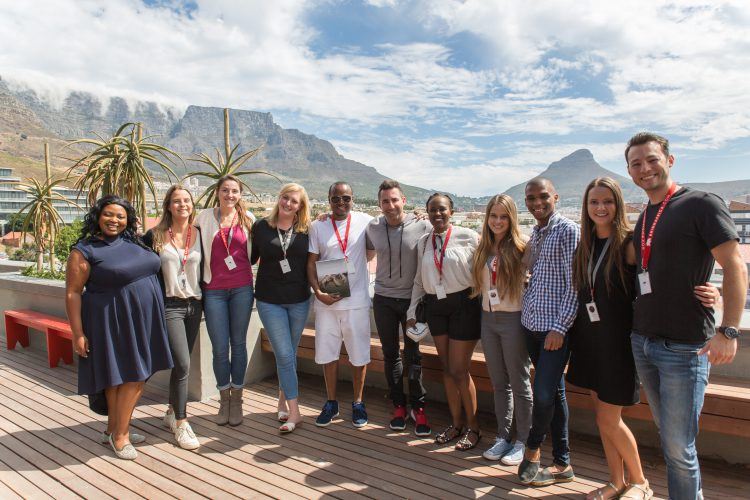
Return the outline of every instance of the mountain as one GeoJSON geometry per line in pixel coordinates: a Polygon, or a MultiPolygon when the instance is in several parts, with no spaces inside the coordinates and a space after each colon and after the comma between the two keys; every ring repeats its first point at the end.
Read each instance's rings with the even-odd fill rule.
{"type": "MultiPolygon", "coordinates": [[[[645,201],[645,195],[630,179],[615,173],[600,166],[594,158],[592,153],[587,149],[580,149],[558,161],[551,163],[548,168],[537,176],[549,179],[554,185],[560,198],[560,205],[580,207],[584,191],[589,182],[597,177],[610,177],[618,181],[622,188],[624,197],[628,201],[645,201]]],[[[505,193],[513,197],[520,206],[524,206],[525,187],[526,182],[508,188],[505,193]]]]}
{"type": "MultiPolygon", "coordinates": [[[[122,98],[112,97],[103,103],[98,97],[82,92],[72,92],[60,103],[53,104],[32,90],[11,88],[0,79],[0,160],[2,152],[39,158],[43,138],[63,145],[64,140],[93,136],[93,132],[108,136],[124,122],[142,122],[145,134],[158,136],[157,141],[178,152],[186,159],[203,152],[215,158],[215,148],[219,147],[223,154],[223,108],[190,106],[183,112],[149,102],[129,102],[122,98]]],[[[346,158],[339,154],[331,143],[295,129],[284,129],[275,123],[270,113],[232,109],[230,113],[230,140],[233,145],[240,144],[240,153],[262,146],[261,152],[245,164],[247,169],[271,171],[286,182],[294,181],[304,185],[312,197],[325,198],[329,185],[338,179],[349,182],[358,198],[376,198],[378,185],[386,178],[374,168],[346,158]]],[[[268,176],[252,176],[247,179],[251,185],[261,191],[277,192],[279,182],[268,176]]],[[[413,186],[403,185],[407,196],[415,201],[424,201],[432,191],[413,186]]],[[[186,170],[176,169],[179,174],[204,169],[204,164],[187,161],[186,170]]]]}
{"type": "MultiPolygon", "coordinates": [[[[617,174],[600,166],[588,149],[580,149],[558,161],[551,163],[548,168],[536,177],[543,177],[551,180],[556,187],[560,200],[560,205],[580,207],[585,189],[589,182],[597,177],[610,177],[618,181],[622,189],[625,200],[629,202],[643,202],[647,199],[643,191],[633,183],[631,179],[617,174]]],[[[681,182],[680,177],[679,164],[672,173],[673,178],[681,185],[704,191],[715,193],[723,199],[728,201],[734,198],[750,193],[750,180],[741,180],[707,183],[697,183],[681,182]]],[[[524,194],[526,182],[508,188],[505,193],[512,197],[520,207],[524,206],[524,194]]]]}
{"type": "MultiPolygon", "coordinates": [[[[216,146],[223,150],[223,109],[214,107],[188,106],[185,111],[151,102],[133,101],[118,97],[101,98],[85,92],[72,92],[57,100],[41,96],[29,88],[9,85],[0,78],[0,166],[15,168],[17,176],[42,176],[44,171],[42,160],[43,142],[50,141],[53,156],[60,153],[67,140],[93,136],[93,132],[108,136],[125,122],[143,122],[146,135],[157,135],[155,140],[190,158],[202,152],[214,157],[216,146]]],[[[330,142],[294,129],[284,129],[275,123],[270,113],[232,109],[230,113],[230,141],[242,152],[262,146],[261,152],[246,163],[246,168],[271,171],[286,181],[295,181],[304,185],[312,197],[325,199],[327,187],[336,180],[345,180],[351,183],[357,198],[376,198],[378,184],[386,177],[372,167],[343,157],[330,142]]],[[[579,206],[585,186],[596,176],[610,176],[619,181],[627,201],[645,201],[645,195],[629,179],[601,167],[588,149],[581,149],[551,164],[540,176],[549,178],[556,186],[563,206],[579,206]]],[[[750,180],[713,183],[685,184],[699,189],[714,192],[726,200],[750,192],[750,180]]],[[[278,190],[279,182],[267,176],[252,176],[248,182],[259,190],[273,193],[278,190]]],[[[404,189],[410,201],[422,204],[434,190],[405,185],[404,189]]],[[[482,209],[490,197],[474,198],[455,196],[456,207],[482,209]]],[[[505,190],[523,207],[525,182],[505,190]]],[[[203,170],[203,164],[187,161],[187,171],[203,170]]],[[[54,158],[53,167],[58,172],[64,170],[59,159],[54,158]]],[[[176,169],[179,175],[187,173],[181,166],[176,169]]],[[[676,177],[679,182],[679,170],[675,170],[676,177]]],[[[79,151],[65,155],[79,155],[79,151]]]]}

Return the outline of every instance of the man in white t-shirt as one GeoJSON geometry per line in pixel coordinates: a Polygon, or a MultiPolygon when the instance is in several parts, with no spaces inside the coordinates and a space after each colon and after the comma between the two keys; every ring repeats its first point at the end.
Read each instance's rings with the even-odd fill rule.
{"type": "Polygon", "coordinates": [[[309,252],[307,270],[308,278],[315,295],[315,362],[324,366],[327,400],[316,422],[317,426],[326,427],[339,413],[337,395],[338,363],[342,340],[345,346],[352,368],[354,399],[352,406],[352,422],[355,427],[362,427],[368,423],[367,414],[362,398],[367,365],[370,361],[370,319],[369,276],[367,267],[366,228],[373,217],[360,212],[352,212],[353,200],[352,188],[346,182],[335,182],[329,189],[329,200],[332,216],[312,223],[309,236],[309,252]],[[351,296],[344,298],[321,291],[317,276],[316,265],[317,261],[327,261],[345,258],[351,296]]]}

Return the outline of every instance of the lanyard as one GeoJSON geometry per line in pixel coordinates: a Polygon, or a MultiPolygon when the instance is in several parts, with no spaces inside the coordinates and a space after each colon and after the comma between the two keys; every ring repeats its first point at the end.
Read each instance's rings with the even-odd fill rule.
{"type": "Polygon", "coordinates": [[[331,216],[331,220],[336,237],[338,241],[339,246],[341,249],[345,259],[347,259],[346,250],[347,250],[349,233],[351,220],[351,212],[347,217],[346,227],[344,240],[342,241],[335,219],[331,216]]]}
{"type": "Polygon", "coordinates": [[[655,228],[667,204],[677,189],[677,185],[673,182],[669,189],[665,198],[661,203],[659,208],[649,230],[648,238],[646,238],[645,228],[646,222],[646,214],[647,210],[644,210],[641,231],[641,266],[644,271],[647,271],[650,258],[653,238],[655,228]]]}
{"type": "MultiPolygon", "coordinates": [[[[191,238],[191,234],[192,226],[188,225],[187,238],[185,242],[184,254],[182,258],[180,258],[180,267],[179,274],[185,273],[185,268],[188,257],[190,245],[191,238]]],[[[179,250],[175,242],[171,226],[168,230],[171,242],[171,243],[179,257],[179,250]]]]}
{"type": "Polygon", "coordinates": [[[293,231],[292,227],[286,232],[282,233],[280,229],[276,227],[279,238],[281,248],[285,259],[286,259],[287,250],[291,243],[291,238],[293,231]]]}
{"type": "Polygon", "coordinates": [[[219,233],[227,252],[227,256],[231,254],[229,249],[231,245],[233,236],[233,229],[238,216],[237,210],[235,208],[235,213],[228,231],[228,237],[224,233],[220,223],[219,215],[220,211],[218,209],[217,212],[216,218],[219,225],[219,233]]]}
{"type": "Polygon", "coordinates": [[[606,254],[612,240],[610,236],[604,245],[596,263],[592,270],[594,250],[594,244],[592,247],[587,269],[589,278],[591,297],[591,301],[594,302],[594,296],[596,275],[601,264],[606,254]]]}
{"type": "Polygon", "coordinates": [[[449,226],[444,240],[441,246],[440,253],[440,257],[439,260],[437,254],[436,235],[433,230],[432,238],[433,252],[433,258],[434,262],[439,274],[440,279],[442,282],[442,276],[443,262],[446,251],[451,234],[452,230],[452,226],[453,225],[449,226]]]}
{"type": "Polygon", "coordinates": [[[491,288],[492,288],[496,287],[497,273],[498,260],[498,256],[495,256],[492,261],[491,265],[489,267],[491,282],[491,288]]]}

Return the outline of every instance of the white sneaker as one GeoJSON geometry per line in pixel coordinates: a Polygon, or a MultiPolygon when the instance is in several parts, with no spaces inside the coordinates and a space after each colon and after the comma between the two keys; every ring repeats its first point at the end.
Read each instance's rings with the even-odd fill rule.
{"type": "Polygon", "coordinates": [[[524,454],[525,448],[525,444],[517,440],[513,445],[512,449],[504,455],[501,459],[501,463],[505,465],[518,465],[522,462],[524,454]]]}
{"type": "MultiPolygon", "coordinates": [[[[133,432],[129,432],[129,440],[131,444],[138,444],[142,443],[147,439],[143,435],[133,432]]],[[[103,444],[109,444],[109,435],[106,430],[101,433],[100,438],[100,442],[103,444]]]]}
{"type": "Polygon", "coordinates": [[[487,450],[483,454],[483,458],[494,461],[499,460],[513,448],[512,444],[504,439],[497,437],[494,444],[487,450]]]}
{"type": "Polygon", "coordinates": [[[170,407],[165,414],[163,418],[163,422],[165,426],[169,428],[174,433],[176,429],[176,423],[175,414],[170,407]]]}
{"type": "Polygon", "coordinates": [[[184,421],[181,425],[174,430],[175,439],[181,448],[188,450],[192,450],[196,449],[201,445],[188,422],[184,421]]]}

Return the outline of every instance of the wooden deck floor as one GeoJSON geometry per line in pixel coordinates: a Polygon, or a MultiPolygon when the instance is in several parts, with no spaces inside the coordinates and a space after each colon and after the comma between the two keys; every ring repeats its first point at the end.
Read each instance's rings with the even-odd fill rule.
{"type": "MultiPolygon", "coordinates": [[[[238,428],[219,427],[209,421],[219,405],[215,400],[189,403],[188,414],[202,445],[198,452],[183,451],[172,444],[172,436],[161,424],[166,394],[149,388],[135,412],[134,428],[148,437],[146,443],[138,446],[139,456],[135,462],[117,460],[108,447],[96,441],[105,427],[104,420],[89,412],[85,398],[75,395],[76,374],[72,367],[47,368],[45,353],[18,349],[9,353],[0,341],[0,498],[261,498],[315,498],[327,496],[338,498],[462,498],[489,497],[576,498],[606,481],[606,466],[599,444],[592,438],[572,436],[573,462],[577,476],[576,482],[537,489],[522,487],[515,478],[515,468],[490,463],[481,457],[481,451],[491,444],[491,417],[485,416],[485,436],[479,448],[468,452],[456,452],[450,447],[436,447],[430,439],[421,439],[407,433],[394,433],[385,428],[390,409],[382,391],[367,389],[366,398],[371,425],[359,430],[350,426],[348,405],[342,406],[341,418],[325,429],[316,428],[311,422],[325,399],[319,378],[306,376],[302,381],[301,399],[307,423],[291,435],[279,436],[275,419],[275,380],[270,380],[248,387],[245,409],[250,414],[238,428]]],[[[750,475],[746,469],[729,468],[717,463],[703,462],[705,498],[747,498],[750,494],[750,475]]],[[[653,449],[642,449],[646,473],[659,498],[667,496],[664,464],[653,449]]],[[[430,412],[435,429],[445,424],[447,411],[435,405],[430,412]]],[[[348,383],[343,385],[341,395],[349,393],[348,383]]],[[[544,459],[549,459],[549,449],[544,450],[544,459]]]]}

